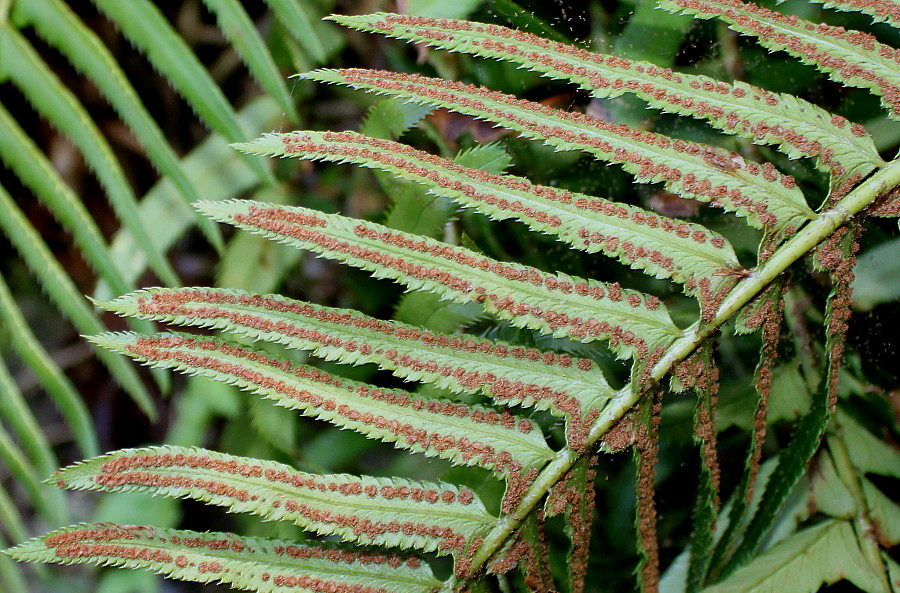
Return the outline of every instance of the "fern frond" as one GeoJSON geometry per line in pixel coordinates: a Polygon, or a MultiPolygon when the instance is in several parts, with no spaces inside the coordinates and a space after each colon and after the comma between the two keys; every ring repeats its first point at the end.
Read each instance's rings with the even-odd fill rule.
{"type": "Polygon", "coordinates": [[[16,434],[23,447],[31,458],[40,475],[50,475],[59,465],[48,440],[22,394],[4,361],[0,357],[0,393],[5,394],[0,400],[0,416],[11,428],[16,434]]]}
{"type": "MultiPolygon", "coordinates": [[[[199,193],[182,170],[175,152],[165,139],[164,135],[145,108],[140,98],[110,52],[96,34],[83,23],[62,0],[37,0],[33,2],[16,2],[12,8],[14,18],[31,25],[39,36],[62,53],[69,62],[96,85],[146,149],[149,157],[162,174],[171,179],[178,189],[180,197],[187,203],[199,200],[199,193]]],[[[213,245],[220,249],[225,245],[219,228],[204,217],[197,214],[195,221],[213,245]]]]}
{"type": "MultiPolygon", "coordinates": [[[[96,455],[99,451],[99,443],[90,414],[85,403],[69,380],[56,364],[31,330],[18,307],[14,298],[2,274],[0,274],[0,319],[12,342],[13,346],[23,360],[35,373],[41,383],[55,402],[72,431],[74,438],[83,452],[89,455],[96,455]]],[[[8,396],[4,392],[3,399],[8,396]]]]}
{"type": "Polygon", "coordinates": [[[300,472],[284,464],[247,457],[239,457],[202,449],[162,446],[122,450],[73,465],[56,473],[53,479],[59,487],[75,490],[102,490],[114,492],[144,492],[168,497],[187,498],[225,507],[231,512],[247,512],[275,521],[289,521],[321,535],[337,535],[345,541],[403,548],[413,548],[426,552],[460,554],[495,521],[473,492],[447,484],[340,474],[325,475],[300,472]]]}
{"type": "Polygon", "coordinates": [[[440,334],[397,322],[379,320],[351,310],[329,308],[272,295],[264,296],[223,289],[151,289],[130,294],[98,305],[119,314],[175,324],[228,330],[253,339],[281,343],[290,347],[310,350],[319,357],[348,364],[373,363],[407,380],[427,382],[456,393],[472,393],[482,390],[502,404],[517,404],[567,416],[569,423],[569,445],[577,449],[585,419],[615,394],[600,371],[591,361],[466,335],[440,334]]]}
{"type": "Polygon", "coordinates": [[[723,581],[704,589],[704,593],[778,593],[784,591],[816,591],[824,584],[830,584],[846,578],[865,591],[886,593],[890,590],[875,575],[867,559],[860,550],[855,531],[850,521],[830,520],[820,525],[804,530],[777,544],[723,581]]]}
{"type": "MultiPolygon", "coordinates": [[[[24,259],[32,272],[40,281],[42,288],[47,292],[54,303],[82,334],[94,334],[107,330],[91,310],[70,277],[54,257],[47,246],[4,188],[0,185],[0,229],[24,259]]],[[[120,384],[148,417],[155,418],[156,412],[152,399],[132,366],[121,358],[102,349],[97,349],[97,355],[120,384]]]]}
{"type": "Polygon", "coordinates": [[[15,121],[10,113],[0,104],[0,154],[3,160],[34,193],[71,234],[85,257],[99,274],[117,291],[126,291],[132,288],[124,279],[110,257],[103,237],[92,217],[74,191],[65,183],[46,157],[15,121]]]}
{"type": "Polygon", "coordinates": [[[137,199],[112,149],[84,108],[69,89],[65,87],[28,42],[12,27],[4,27],[0,33],[0,41],[4,57],[2,70],[19,89],[38,112],[77,146],[88,164],[103,186],[111,203],[123,225],[133,234],[138,245],[145,254],[150,266],[166,284],[174,286],[181,284],[178,275],[155,244],[142,224],[137,209],[137,199]]]}
{"type": "MultiPolygon", "coordinates": [[[[220,137],[213,135],[204,140],[179,162],[182,171],[191,184],[205,189],[211,199],[226,199],[238,197],[260,185],[258,176],[220,137]]],[[[162,251],[168,251],[192,226],[197,211],[184,201],[179,189],[168,177],[161,180],[144,195],[139,206],[139,213],[144,226],[162,251]]],[[[110,250],[113,259],[120,265],[123,274],[129,282],[137,282],[146,266],[146,260],[131,233],[125,228],[112,239],[110,250]]],[[[284,111],[272,99],[262,97],[252,101],[239,112],[243,127],[256,133],[261,133],[278,125],[284,111]]],[[[94,292],[95,298],[109,298],[115,294],[102,281],[94,292]]]]}
{"type": "Polygon", "coordinates": [[[323,62],[326,58],[326,51],[313,24],[315,16],[309,14],[310,7],[307,3],[296,0],[266,0],[268,4],[276,16],[311,55],[316,62],[323,62]]]}
{"type": "MultiPolygon", "coordinates": [[[[246,136],[233,109],[220,89],[181,37],[175,32],[156,6],[147,0],[135,0],[125,3],[114,0],[93,0],[95,5],[115,23],[125,35],[171,83],[176,90],[185,98],[200,118],[204,120],[211,129],[230,141],[235,142],[245,140],[246,136]]],[[[260,162],[249,161],[248,164],[264,182],[275,182],[272,173],[260,162]]]]}
{"type": "Polygon", "coordinates": [[[411,289],[423,289],[457,302],[481,302],[485,309],[520,326],[541,330],[559,337],[569,337],[586,342],[600,339],[609,340],[611,348],[621,355],[640,359],[670,343],[680,332],[658,299],[612,285],[557,274],[553,275],[522,265],[496,261],[468,250],[412,234],[395,231],[384,226],[297,207],[276,207],[244,201],[202,203],[197,206],[214,219],[328,256],[405,284],[411,289]]]}
{"type": "Polygon", "coordinates": [[[702,19],[717,18],[726,21],[731,28],[741,33],[754,36],[761,45],[771,50],[783,50],[824,72],[832,79],[851,86],[867,89],[881,97],[882,103],[893,119],[900,119],[900,51],[879,42],[870,34],[804,20],[792,15],[788,16],[741,0],[660,0],[659,5],[669,10],[685,12],[702,19]]]}
{"type": "Polygon", "coordinates": [[[747,219],[748,224],[758,228],[769,227],[789,235],[814,216],[791,177],[782,175],[769,163],[762,166],[722,149],[608,123],[583,114],[566,112],[497,92],[455,82],[409,74],[356,69],[334,70],[323,69],[304,74],[303,78],[340,84],[446,108],[493,122],[520,133],[523,137],[542,140],[560,150],[583,150],[602,160],[618,163],[642,182],[662,182],[674,193],[718,205],[747,219]]]}
{"type": "Polygon", "coordinates": [[[894,0],[813,0],[811,1],[824,4],[826,7],[847,12],[861,12],[870,15],[875,21],[888,23],[895,27],[900,28],[900,7],[894,0]]]}
{"type": "Polygon", "coordinates": [[[287,134],[271,134],[249,143],[235,145],[238,149],[249,153],[339,162],[349,162],[389,172],[399,177],[424,185],[431,193],[448,197],[498,220],[513,218],[523,222],[535,230],[558,237],[576,248],[592,253],[601,252],[635,268],[644,269],[658,278],[671,278],[686,285],[690,294],[705,295],[706,300],[718,293],[732,280],[731,273],[741,269],[732,247],[722,236],[697,224],[673,221],[640,208],[547,186],[534,185],[524,178],[505,175],[492,175],[394,142],[372,138],[351,132],[295,132],[287,134]],[[702,278],[707,279],[702,288],[697,283],[702,278]]]}
{"type": "Polygon", "coordinates": [[[271,97],[279,103],[289,117],[296,120],[298,115],[284,81],[275,64],[272,56],[242,4],[236,0],[204,0],[204,3],[215,16],[220,29],[241,57],[251,74],[271,97]]]}
{"type": "Polygon", "coordinates": [[[530,470],[543,464],[553,455],[537,425],[527,419],[477,406],[445,401],[429,400],[397,389],[381,389],[362,383],[341,378],[312,367],[288,362],[254,350],[214,339],[177,334],[159,334],[148,336],[124,333],[95,336],[89,339],[95,343],[153,365],[208,377],[231,384],[273,400],[278,404],[359,432],[371,438],[393,443],[398,447],[446,459],[456,464],[480,466],[517,480],[530,470]]]}
{"type": "Polygon", "coordinates": [[[838,184],[852,177],[857,179],[883,164],[866,129],[792,95],[771,92],[739,81],[728,83],[700,75],[673,72],[648,62],[637,62],[620,57],[593,53],[580,48],[500,26],[453,20],[431,19],[406,15],[378,13],[352,16],[334,15],[329,18],[343,25],[444,49],[512,62],[555,79],[571,81],[597,97],[612,98],[627,93],[635,94],[653,107],[669,112],[705,119],[715,128],[752,140],[754,143],[776,145],[792,158],[805,156],[818,158],[819,166],[835,176],[838,184]]]}
{"type": "Polygon", "coordinates": [[[69,564],[88,564],[149,570],[176,579],[201,583],[220,582],[260,593],[276,593],[287,589],[308,592],[346,591],[356,593],[430,593],[442,584],[433,575],[429,566],[417,558],[366,552],[352,552],[332,547],[300,544],[290,541],[245,537],[224,533],[204,533],[147,526],[125,526],[104,523],[75,525],[61,529],[8,550],[7,554],[21,561],[69,564]]]}
{"type": "Polygon", "coordinates": [[[0,424],[0,459],[13,477],[23,486],[29,497],[31,502],[42,516],[55,523],[60,523],[67,514],[65,508],[58,505],[59,501],[53,501],[57,504],[52,504],[45,491],[41,486],[40,479],[35,469],[4,427],[0,424]]]}

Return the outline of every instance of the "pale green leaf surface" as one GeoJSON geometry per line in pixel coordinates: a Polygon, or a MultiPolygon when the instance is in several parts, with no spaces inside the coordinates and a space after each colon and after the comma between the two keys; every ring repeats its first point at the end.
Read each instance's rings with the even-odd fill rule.
{"type": "MultiPolygon", "coordinates": [[[[186,203],[198,200],[199,196],[196,186],[190,182],[178,163],[178,158],[132,86],[110,52],[96,34],[84,25],[63,0],[38,0],[31,2],[16,2],[13,7],[16,16],[32,25],[40,36],[57,49],[82,73],[95,84],[134,133],[139,142],[146,147],[150,159],[166,177],[171,179],[178,189],[177,196],[186,203]]],[[[213,245],[219,248],[223,245],[220,229],[205,218],[191,212],[193,218],[213,245]]]]}
{"type": "Polygon", "coordinates": [[[176,286],[181,283],[175,271],[143,227],[137,211],[137,199],[113,151],[85,109],[49,68],[44,61],[24,38],[12,28],[7,27],[1,30],[3,47],[0,51],[4,57],[0,67],[20,89],[31,104],[56,128],[65,134],[81,152],[89,166],[103,186],[111,203],[122,223],[134,236],[141,250],[147,257],[151,267],[167,285],[176,286]]]}
{"type": "MultiPolygon", "coordinates": [[[[632,93],[654,107],[670,112],[706,119],[711,125],[728,133],[751,139],[754,143],[778,145],[792,158],[804,156],[818,157],[821,166],[843,180],[854,174],[864,175],[883,163],[870,137],[862,127],[849,125],[847,121],[792,95],[773,93],[742,82],[726,83],[701,75],[676,73],[649,62],[637,62],[624,57],[592,53],[577,47],[552,41],[497,25],[469,24],[463,21],[425,19],[404,15],[378,13],[369,15],[331,16],[331,20],[356,29],[379,33],[444,49],[512,62],[552,78],[571,81],[597,97],[612,98],[625,93],[632,93]]],[[[647,14],[658,13],[652,3],[646,3],[647,14]]]]}
{"type": "MultiPolygon", "coordinates": [[[[0,228],[26,262],[54,303],[82,334],[96,334],[106,329],[88,306],[85,299],[36,231],[6,191],[0,186],[0,228]]],[[[132,366],[122,359],[102,349],[98,349],[96,354],[149,418],[155,418],[155,408],[148,392],[132,366]]]]}
{"type": "Polygon", "coordinates": [[[660,0],[659,5],[669,10],[686,12],[702,19],[719,18],[728,23],[731,28],[741,33],[756,37],[758,43],[771,50],[783,50],[826,73],[833,80],[852,86],[867,89],[881,97],[883,105],[894,119],[900,119],[900,57],[894,49],[877,41],[872,35],[829,25],[811,22],[792,15],[787,16],[756,5],[735,0],[660,0]]]}
{"type": "Polygon", "coordinates": [[[218,26],[247,66],[250,73],[270,96],[276,100],[290,118],[297,120],[298,115],[284,81],[275,64],[271,54],[245,9],[238,0],[204,0],[204,4],[215,15],[218,26]]]}
{"type": "Polygon", "coordinates": [[[374,363],[407,380],[427,382],[452,391],[470,393],[482,390],[504,404],[522,404],[569,416],[573,430],[579,430],[586,415],[593,409],[598,409],[614,394],[599,369],[587,360],[461,334],[441,334],[393,321],[382,321],[351,310],[329,308],[272,295],[262,296],[229,289],[151,289],[127,295],[99,305],[116,313],[175,324],[228,330],[254,340],[264,340],[311,351],[319,357],[348,364],[374,363]]]}
{"type": "Polygon", "coordinates": [[[254,154],[358,164],[384,171],[426,187],[430,193],[448,197],[498,220],[513,218],[525,223],[534,230],[555,236],[576,248],[592,253],[600,252],[661,278],[671,278],[692,286],[691,294],[699,294],[701,289],[697,282],[705,278],[707,298],[734,283],[728,272],[742,269],[730,244],[720,235],[697,224],[670,220],[643,209],[547,186],[534,185],[524,178],[490,174],[393,142],[371,138],[351,132],[305,132],[270,134],[249,143],[235,145],[240,150],[254,154]]]}
{"type": "Polygon", "coordinates": [[[504,412],[498,413],[479,406],[422,399],[401,390],[379,389],[363,383],[341,378],[308,366],[288,362],[251,349],[213,339],[177,334],[160,334],[146,336],[124,333],[95,336],[89,339],[95,343],[153,365],[212,378],[264,396],[283,406],[387,442],[406,449],[444,458],[461,465],[477,465],[516,478],[522,471],[545,463],[553,454],[535,423],[504,412]]]}
{"type": "Polygon", "coordinates": [[[860,511],[852,493],[842,481],[836,470],[833,460],[826,450],[817,457],[817,462],[810,476],[811,487],[810,496],[810,501],[818,511],[833,517],[847,519],[851,518],[860,511]]]}
{"type": "Polygon", "coordinates": [[[314,593],[328,587],[338,590],[354,586],[381,589],[389,593],[429,593],[441,584],[433,575],[427,564],[384,554],[344,551],[328,547],[308,546],[289,541],[244,537],[223,533],[204,533],[147,526],[124,526],[102,523],[76,525],[59,530],[8,550],[7,554],[21,561],[69,564],[89,564],[149,570],[175,579],[202,583],[221,582],[260,593],[276,593],[288,587],[299,593],[314,593]]]}
{"type": "MultiPolygon", "coordinates": [[[[156,6],[148,0],[131,0],[127,3],[116,0],[93,0],[95,5],[120,28],[122,32],[172,84],[175,89],[185,98],[200,118],[213,130],[231,142],[243,141],[247,137],[236,114],[222,92],[182,38],[174,30],[156,6]]],[[[274,181],[271,171],[257,161],[248,163],[264,183],[274,181]]]]}
{"type": "Polygon", "coordinates": [[[900,543],[900,505],[893,499],[867,479],[863,478],[860,481],[872,523],[877,531],[876,537],[883,547],[889,548],[900,543]]]}
{"type": "Polygon", "coordinates": [[[865,251],[858,256],[857,264],[854,269],[855,277],[852,287],[853,291],[853,303],[855,308],[862,311],[868,311],[880,304],[894,301],[900,298],[900,238],[894,238],[865,251]]]}
{"type": "Polygon", "coordinates": [[[276,16],[291,33],[294,37],[311,55],[315,62],[324,62],[326,58],[326,52],[322,42],[319,37],[317,30],[321,23],[314,23],[317,15],[310,14],[311,4],[303,0],[266,0],[268,4],[276,16]]]}
{"type": "Polygon", "coordinates": [[[284,464],[247,457],[239,457],[202,449],[165,446],[122,450],[73,465],[57,473],[53,478],[59,486],[74,490],[95,489],[110,491],[146,492],[169,497],[188,498],[228,508],[232,512],[247,512],[272,520],[286,520],[323,535],[337,535],[346,541],[440,552],[458,552],[491,525],[495,520],[472,493],[447,484],[341,474],[323,475],[300,472],[284,464]]]}
{"type": "Polygon", "coordinates": [[[872,593],[888,592],[864,557],[859,547],[853,527],[849,521],[830,520],[817,526],[803,530],[774,546],[723,581],[704,589],[702,593],[781,593],[787,591],[794,593],[814,593],[824,584],[830,584],[846,578],[862,589],[872,593]]]}
{"type": "Polygon", "coordinates": [[[900,478],[900,450],[896,447],[871,433],[850,416],[846,414],[840,413],[838,419],[849,455],[854,466],[863,472],[900,478]]]}
{"type": "Polygon", "coordinates": [[[499,262],[464,249],[427,238],[392,230],[376,224],[301,208],[278,207],[246,201],[204,203],[200,208],[211,217],[289,244],[308,249],[405,284],[412,290],[427,290],[457,302],[481,301],[487,311],[511,320],[514,324],[544,331],[558,337],[570,337],[585,342],[601,339],[610,340],[610,347],[622,355],[641,358],[668,344],[681,333],[657,299],[620,287],[558,274],[548,274],[519,264],[499,262]]]}
{"type": "Polygon", "coordinates": [[[300,75],[308,79],[341,84],[369,91],[442,107],[487,120],[520,133],[523,137],[541,140],[560,150],[583,150],[604,161],[616,162],[642,182],[664,182],[668,189],[683,196],[714,203],[747,219],[749,225],[760,228],[770,226],[782,231],[795,229],[815,216],[791,177],[782,175],[769,164],[764,167],[744,159],[740,155],[707,145],[672,139],[655,133],[638,131],[619,125],[607,123],[584,114],[566,112],[497,92],[455,82],[409,74],[359,69],[331,70],[323,69],[300,75]]]}

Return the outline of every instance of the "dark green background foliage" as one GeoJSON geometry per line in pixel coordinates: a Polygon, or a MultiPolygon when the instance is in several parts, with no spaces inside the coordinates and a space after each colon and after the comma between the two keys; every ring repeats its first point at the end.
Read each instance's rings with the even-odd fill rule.
{"type": "MultiPolygon", "coordinates": [[[[396,3],[380,0],[251,2],[160,2],[161,28],[116,12],[116,1],[0,0],[0,162],[2,220],[0,278],[0,549],[77,521],[110,521],[306,541],[314,537],[292,525],[203,505],[141,494],[61,493],[40,481],[54,469],[105,451],[163,443],[278,461],[304,471],[439,480],[471,487],[495,513],[504,487],[483,470],[416,455],[294,413],[220,382],[140,368],[89,346],[78,334],[151,327],[89,310],[77,294],[105,300],[145,286],[216,286],[284,296],[450,332],[456,331],[591,359],[617,388],[629,380],[629,367],[604,346],[555,338],[487,316],[477,306],[453,304],[429,294],[404,293],[400,285],[225,225],[207,223],[186,205],[189,201],[246,198],[361,218],[461,245],[496,259],[611,282],[660,297],[681,329],[695,321],[699,307],[671,282],[651,278],[610,258],[576,251],[515,221],[496,221],[407,182],[363,167],[241,155],[226,145],[276,130],[359,130],[487,170],[630,204],[703,225],[727,237],[744,267],[754,267],[762,234],[724,211],[673,195],[658,184],[639,184],[622,168],[577,151],[561,152],[462,114],[425,108],[289,75],[324,66],[374,68],[459,80],[639,129],[724,147],[793,175],[814,210],[828,198],[828,178],[810,158],[791,160],[773,148],[722,134],[698,120],[662,113],[627,95],[605,100],[507,63],[436,50],[341,28],[322,16],[398,10],[396,3]],[[131,104],[73,56],[103,53],[119,66],[131,104]],[[70,45],[89,34],[50,26],[67,9],[107,50],[70,45]],[[27,53],[59,86],[39,87],[41,77],[15,68],[27,53]],[[161,54],[180,39],[196,62],[161,54]],[[81,106],[74,108],[42,104],[43,94],[81,106]],[[83,237],[86,220],[92,220],[99,243],[83,237]],[[243,46],[240,22],[259,33],[243,46]],[[64,121],[88,122],[81,132],[64,121]]],[[[646,1],[535,2],[407,0],[399,10],[504,25],[601,52],[795,95],[868,128],[884,161],[892,160],[900,145],[900,124],[887,118],[873,94],[837,83],[783,52],[772,53],[720,23],[663,12],[646,1]]],[[[763,548],[803,527],[860,514],[842,482],[848,472],[875,490],[885,550],[898,541],[897,449],[900,385],[895,320],[900,313],[900,237],[896,218],[866,218],[837,410],[843,432],[821,450],[773,522],[763,548]]],[[[792,267],[769,399],[761,472],[767,476],[810,407],[828,363],[823,318],[832,280],[803,259],[792,267]]],[[[694,434],[694,392],[663,394],[655,495],[662,590],[681,590],[702,464],[694,434]]],[[[635,530],[635,462],[627,450],[597,457],[587,592],[633,590],[639,559],[635,530]]],[[[721,329],[714,358],[721,374],[717,424],[722,503],[741,488],[758,399],[753,378],[760,355],[760,335],[737,335],[731,321],[721,329]]],[[[0,554],[0,589],[107,593],[226,590],[225,586],[167,582],[143,572],[18,565],[0,554]]],[[[827,10],[818,3],[790,0],[776,6],[782,12],[872,33],[882,42],[900,48],[900,31],[860,14],[827,10]]],[[[414,390],[413,386],[371,365],[344,365],[268,344],[268,351],[359,381],[414,390]]],[[[563,517],[548,522],[549,564],[558,583],[565,583],[568,543],[563,517]]],[[[554,450],[566,445],[563,422],[542,411],[516,410],[543,426],[554,450]]],[[[484,404],[489,398],[421,385],[421,394],[484,404]]],[[[514,574],[486,586],[505,591],[524,587],[524,577],[514,574]]],[[[439,578],[449,576],[450,563],[438,557],[434,566],[439,578]]],[[[827,590],[854,591],[847,582],[827,590]]]]}

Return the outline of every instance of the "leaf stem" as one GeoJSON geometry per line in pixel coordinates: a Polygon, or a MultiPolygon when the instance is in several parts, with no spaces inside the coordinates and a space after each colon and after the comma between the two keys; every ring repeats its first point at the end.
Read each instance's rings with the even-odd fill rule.
{"type": "MultiPolygon", "coordinates": [[[[745,305],[756,296],[771,282],[807,253],[885,192],[900,185],[900,159],[892,162],[858,186],[837,204],[806,225],[749,276],[740,281],[723,301],[709,323],[698,322],[684,331],[682,337],[675,341],[650,371],[649,376],[654,381],[660,380],[680,361],[686,357],[745,305]]],[[[468,577],[447,584],[458,591],[493,555],[527,515],[544,497],[549,490],[572,466],[582,454],[565,447],[545,466],[517,507],[509,514],[501,518],[487,535],[473,559],[468,577]]],[[[609,403],[591,427],[585,452],[633,407],[645,392],[642,385],[631,383],[621,389],[609,403]]]]}

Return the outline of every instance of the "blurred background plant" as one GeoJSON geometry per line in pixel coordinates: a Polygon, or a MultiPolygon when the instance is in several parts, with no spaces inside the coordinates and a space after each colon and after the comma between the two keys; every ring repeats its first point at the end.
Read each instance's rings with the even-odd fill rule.
{"type": "MultiPolygon", "coordinates": [[[[418,72],[471,82],[600,118],[710,143],[776,162],[803,183],[808,195],[826,195],[826,180],[806,161],[787,161],[774,151],[720,135],[696,121],[659,114],[626,97],[601,101],[509,65],[340,30],[322,16],[387,10],[498,23],[617,55],[799,95],[869,127],[884,158],[896,154],[900,133],[869,94],[830,83],[811,68],[745,41],[723,26],[656,10],[652,1],[370,0],[190,0],[154,4],[146,0],[0,0],[0,247],[0,538],[0,547],[80,520],[233,530],[249,535],[304,539],[301,530],[244,516],[225,516],[200,504],[130,495],[66,494],[40,482],[59,466],[108,450],[163,442],[278,460],[305,470],[451,479],[446,463],[403,454],[363,437],[311,421],[220,383],[135,369],[126,359],[92,349],[79,335],[124,328],[122,320],[98,314],[82,294],[105,299],[145,285],[214,285],[288,296],[449,331],[461,329],[522,344],[570,350],[594,359],[612,376],[625,370],[603,349],[562,342],[485,319],[474,308],[442,303],[425,294],[404,295],[393,285],[239,231],[221,229],[194,213],[190,201],[244,197],[378,219],[390,226],[478,248],[493,257],[593,277],[668,296],[667,305],[684,320],[695,314],[692,303],[667,287],[610,260],[575,253],[514,223],[491,223],[409,183],[356,167],[244,158],[227,146],[277,129],[359,129],[372,136],[397,139],[493,172],[511,171],[537,182],[643,205],[670,216],[692,218],[726,235],[748,262],[753,260],[759,238],[754,231],[693,202],[632,181],[620,168],[516,138],[468,117],[287,77],[321,65],[356,66],[418,72]]],[[[856,349],[843,384],[843,411],[875,438],[869,444],[882,460],[864,468],[883,492],[897,491],[896,416],[900,391],[895,330],[887,320],[900,314],[900,241],[895,220],[883,220],[866,232],[855,295],[856,349]]],[[[673,580],[687,539],[698,463],[691,440],[692,401],[673,395],[663,410],[658,474],[661,554],[673,580]]],[[[767,458],[784,441],[791,422],[805,412],[823,337],[807,329],[806,320],[819,317],[827,287],[811,272],[802,289],[789,292],[786,312],[795,342],[783,346],[771,397],[767,458]]],[[[591,571],[603,575],[588,590],[630,590],[637,558],[633,539],[634,469],[629,455],[601,456],[591,571]]],[[[0,585],[8,591],[134,592],[216,590],[216,586],[168,583],[143,572],[21,566],[0,555],[0,585]]],[[[720,454],[724,468],[743,466],[756,400],[752,385],[758,339],[722,335],[723,392],[719,412],[720,454]]],[[[897,47],[897,31],[803,0],[788,0],[779,10],[871,32],[897,47]]],[[[829,488],[807,486],[787,512],[793,525],[820,508],[829,488]]],[[[349,377],[392,384],[369,367],[343,367],[321,360],[318,365],[349,377]]],[[[479,487],[477,470],[453,469],[451,480],[479,487]]],[[[559,564],[566,548],[561,530],[549,533],[559,564]]],[[[735,488],[726,470],[724,493],[735,488]]],[[[889,539],[900,539],[895,518],[889,539]]]]}

